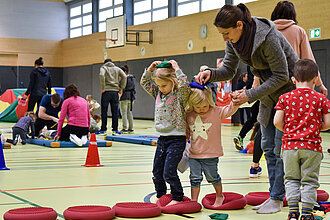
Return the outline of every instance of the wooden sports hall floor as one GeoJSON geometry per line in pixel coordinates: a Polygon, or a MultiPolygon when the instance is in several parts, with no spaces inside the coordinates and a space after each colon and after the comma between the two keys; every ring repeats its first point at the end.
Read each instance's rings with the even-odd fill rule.
{"type": "MultiPolygon", "coordinates": [[[[63,219],[63,211],[70,206],[85,205],[104,205],[112,207],[118,202],[132,202],[155,201],[155,193],[152,181],[152,164],[155,147],[151,146],[113,142],[113,146],[109,148],[99,148],[100,162],[105,167],[97,167],[87,168],[80,165],[85,163],[88,148],[62,148],[56,149],[33,145],[20,145],[14,146],[10,149],[4,149],[6,165],[11,170],[0,170],[0,213],[1,217],[8,210],[16,208],[36,206],[52,207],[58,214],[58,219],[63,219]]],[[[254,191],[267,191],[269,187],[264,157],[261,164],[264,172],[259,178],[248,178],[252,155],[239,154],[233,146],[232,138],[238,134],[240,127],[222,126],[222,139],[225,155],[220,160],[219,169],[223,182],[224,192],[236,192],[244,195],[254,191]]],[[[230,220],[257,220],[266,219],[271,220],[286,219],[288,211],[287,206],[279,213],[267,215],[261,215],[252,210],[252,206],[247,205],[244,210],[231,211],[202,209],[201,213],[187,214],[195,219],[209,219],[208,215],[214,213],[228,213],[230,220]]],[[[324,153],[324,158],[321,165],[320,179],[321,185],[320,189],[330,192],[330,154],[325,152],[330,146],[330,133],[322,133],[324,153]]],[[[153,121],[135,120],[135,130],[137,135],[154,135],[153,121]]],[[[190,198],[189,172],[180,175],[185,194],[190,198]]],[[[214,192],[213,187],[204,181],[201,189],[200,202],[204,195],[214,192]]],[[[186,217],[170,214],[163,214],[156,219],[185,219],[186,217]]],[[[5,123],[0,123],[0,128],[9,128],[13,124],[5,123]]],[[[330,219],[329,213],[325,219],[330,219]]],[[[7,132],[6,137],[12,136],[7,132]]],[[[98,136],[98,140],[104,137],[98,136]]],[[[248,143],[247,137],[244,143],[248,143]]],[[[124,219],[117,216],[116,219],[124,219]]]]}

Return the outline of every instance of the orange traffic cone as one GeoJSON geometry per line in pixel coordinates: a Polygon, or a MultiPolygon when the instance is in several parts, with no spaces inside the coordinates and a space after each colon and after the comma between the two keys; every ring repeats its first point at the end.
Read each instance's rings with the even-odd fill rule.
{"type": "Polygon", "coordinates": [[[98,152],[98,148],[96,138],[95,133],[91,133],[91,136],[89,142],[89,146],[87,155],[85,164],[81,166],[90,167],[95,167],[104,166],[100,164],[99,156],[98,152]]]}

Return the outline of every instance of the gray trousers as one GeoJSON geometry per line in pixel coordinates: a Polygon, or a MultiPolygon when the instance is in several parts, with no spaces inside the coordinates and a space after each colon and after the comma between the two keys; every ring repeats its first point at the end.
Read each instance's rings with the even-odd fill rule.
{"type": "Polygon", "coordinates": [[[288,201],[299,201],[300,196],[301,194],[301,201],[304,203],[316,204],[317,196],[317,190],[320,185],[318,181],[321,161],[323,158],[323,154],[319,152],[314,151],[305,149],[298,149],[296,150],[282,150],[282,155],[284,166],[284,172],[285,174],[284,178],[284,182],[286,190],[286,197],[288,201]],[[300,186],[302,188],[300,191],[300,186]]]}
{"type": "MultiPolygon", "coordinates": [[[[131,129],[129,130],[133,130],[133,115],[131,109],[131,100],[122,100],[124,101],[120,101],[120,109],[122,116],[122,125],[124,130],[131,129]],[[127,125],[127,120],[128,122],[128,128],[127,125]]],[[[134,102],[135,101],[133,101],[132,106],[134,102]]]]}

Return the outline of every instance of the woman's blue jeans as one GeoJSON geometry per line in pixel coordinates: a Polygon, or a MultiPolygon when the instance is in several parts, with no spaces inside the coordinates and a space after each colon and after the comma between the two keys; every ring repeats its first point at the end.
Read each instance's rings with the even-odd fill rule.
{"type": "MultiPolygon", "coordinates": [[[[261,144],[262,149],[264,152],[267,164],[268,173],[270,186],[269,190],[271,199],[275,200],[279,200],[283,201],[285,193],[284,180],[284,170],[282,158],[280,156],[282,140],[283,133],[275,127],[271,120],[267,128],[261,125],[261,131],[262,135],[261,144]]],[[[273,117],[270,119],[273,120],[273,117]]]]}

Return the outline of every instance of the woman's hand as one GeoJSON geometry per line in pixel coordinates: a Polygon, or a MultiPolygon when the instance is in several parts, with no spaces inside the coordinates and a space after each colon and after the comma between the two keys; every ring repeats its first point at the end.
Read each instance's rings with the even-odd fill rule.
{"type": "Polygon", "coordinates": [[[55,117],[54,116],[52,120],[56,123],[58,123],[59,119],[55,117]]]}
{"type": "Polygon", "coordinates": [[[58,141],[60,138],[60,136],[56,135],[54,138],[55,141],[58,141]]]}
{"type": "Polygon", "coordinates": [[[171,60],[167,62],[170,63],[171,63],[172,67],[175,71],[179,70],[180,68],[178,64],[175,60],[171,60]]]}
{"type": "Polygon", "coordinates": [[[163,62],[159,61],[154,61],[147,69],[147,71],[152,72],[155,68],[155,66],[160,64],[163,62]]]}
{"type": "Polygon", "coordinates": [[[199,72],[199,74],[195,76],[195,78],[196,82],[202,85],[203,84],[209,81],[209,80],[211,76],[211,72],[210,70],[206,70],[202,72],[199,72]]]}
{"type": "Polygon", "coordinates": [[[241,105],[245,103],[246,102],[248,102],[248,98],[246,94],[245,90],[237,90],[239,91],[235,91],[235,92],[232,96],[234,105],[241,105]]]}
{"type": "Polygon", "coordinates": [[[317,87],[319,87],[319,89],[323,95],[327,96],[328,94],[328,90],[324,85],[323,83],[322,85],[317,87]]]}

